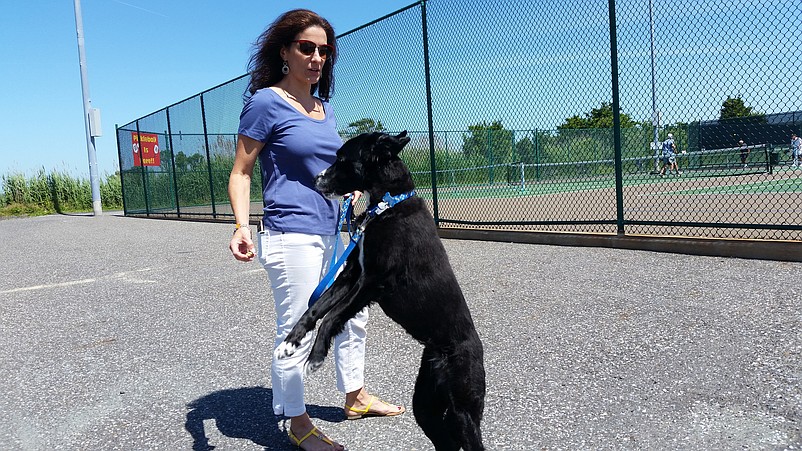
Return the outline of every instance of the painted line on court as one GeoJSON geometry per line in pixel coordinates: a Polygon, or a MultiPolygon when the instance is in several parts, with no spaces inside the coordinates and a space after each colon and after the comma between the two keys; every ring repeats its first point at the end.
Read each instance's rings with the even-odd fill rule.
{"type": "Polygon", "coordinates": [[[65,287],[86,284],[94,283],[102,279],[108,279],[112,278],[117,279],[132,283],[154,283],[154,280],[143,279],[130,276],[136,273],[146,272],[154,270],[158,268],[145,268],[136,270],[120,272],[98,278],[92,278],[70,281],[16,288],[0,291],[0,294],[7,294],[30,291],[65,287]]]}
{"type": "Polygon", "coordinates": [[[83,284],[94,283],[97,279],[91,278],[93,279],[85,279],[74,281],[64,282],[51,284],[41,285],[11,289],[10,290],[0,291],[0,294],[7,294],[19,292],[39,290],[41,289],[56,288],[77,285],[83,284]]]}

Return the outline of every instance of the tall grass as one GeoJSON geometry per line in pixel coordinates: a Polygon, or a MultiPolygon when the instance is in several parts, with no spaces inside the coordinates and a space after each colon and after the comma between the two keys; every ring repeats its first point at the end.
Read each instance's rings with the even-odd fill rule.
{"type": "MultiPolygon", "coordinates": [[[[91,184],[89,180],[75,177],[65,172],[53,171],[47,173],[43,168],[30,177],[20,173],[13,173],[0,176],[0,216],[39,215],[55,213],[67,213],[92,211],[92,203],[91,184]]],[[[122,192],[119,172],[100,178],[100,191],[103,209],[122,209],[122,192]]]]}

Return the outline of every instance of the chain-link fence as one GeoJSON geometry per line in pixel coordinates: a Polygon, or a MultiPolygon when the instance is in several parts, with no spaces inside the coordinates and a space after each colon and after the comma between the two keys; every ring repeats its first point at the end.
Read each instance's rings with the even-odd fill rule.
{"type": "MultiPolygon", "coordinates": [[[[364,130],[409,131],[413,139],[402,154],[415,176],[419,193],[426,198],[440,227],[447,228],[798,240],[802,239],[802,170],[792,150],[791,133],[802,134],[802,44],[798,0],[758,1],[621,0],[614,2],[569,0],[565,2],[430,0],[417,3],[338,37],[336,88],[332,99],[343,138],[364,130]],[[673,156],[663,150],[670,134],[674,137],[673,156]]],[[[226,188],[234,154],[237,126],[247,79],[241,77],[118,128],[117,133],[126,214],[232,220],[226,188]]],[[[254,177],[251,216],[261,217],[261,181],[254,177]]]]}

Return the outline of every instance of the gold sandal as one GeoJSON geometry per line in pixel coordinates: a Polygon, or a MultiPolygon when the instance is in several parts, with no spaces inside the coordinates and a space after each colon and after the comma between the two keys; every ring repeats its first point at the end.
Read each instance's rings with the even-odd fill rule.
{"type": "Polygon", "coordinates": [[[366,417],[391,417],[399,415],[405,412],[405,408],[402,406],[396,406],[399,410],[396,412],[378,413],[370,412],[370,409],[373,403],[377,400],[389,406],[393,405],[374,396],[372,396],[371,400],[364,409],[356,409],[352,406],[345,404],[346,414],[346,418],[349,420],[354,420],[366,417]],[[352,412],[356,413],[356,415],[348,415],[352,412]]]}
{"type": "Polygon", "coordinates": [[[307,439],[312,436],[329,445],[334,446],[334,442],[321,432],[320,432],[316,426],[312,426],[314,427],[305,435],[300,439],[293,433],[291,429],[288,429],[288,435],[292,443],[301,449],[301,444],[307,439]]]}

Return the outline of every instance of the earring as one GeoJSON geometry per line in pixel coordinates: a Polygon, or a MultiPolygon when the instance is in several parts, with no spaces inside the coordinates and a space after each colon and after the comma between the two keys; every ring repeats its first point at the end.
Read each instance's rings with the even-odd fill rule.
{"type": "Polygon", "coordinates": [[[288,62],[285,60],[283,63],[282,69],[281,70],[284,75],[286,75],[289,73],[289,69],[288,62]]]}

